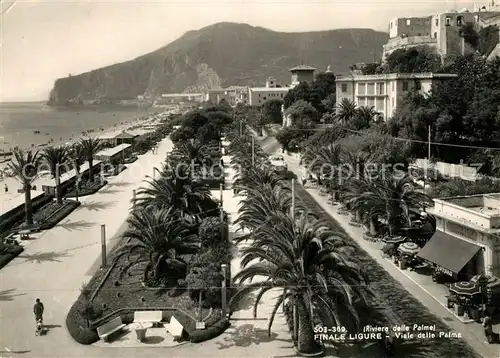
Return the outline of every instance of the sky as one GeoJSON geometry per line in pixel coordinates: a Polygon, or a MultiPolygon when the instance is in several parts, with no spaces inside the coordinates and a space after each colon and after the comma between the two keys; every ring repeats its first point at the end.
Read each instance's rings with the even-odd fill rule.
{"type": "Polygon", "coordinates": [[[449,9],[472,8],[473,0],[442,1],[432,0],[301,0],[268,0],[238,1],[190,0],[174,1],[164,0],[124,1],[110,0],[106,1],[78,0],[0,0],[0,85],[0,102],[46,100],[55,80],[70,74],[74,75],[115,63],[129,60],[159,48],[176,39],[189,30],[195,30],[222,21],[239,22],[285,32],[314,31],[344,28],[369,28],[387,32],[389,20],[396,17],[431,15],[449,9]]]}

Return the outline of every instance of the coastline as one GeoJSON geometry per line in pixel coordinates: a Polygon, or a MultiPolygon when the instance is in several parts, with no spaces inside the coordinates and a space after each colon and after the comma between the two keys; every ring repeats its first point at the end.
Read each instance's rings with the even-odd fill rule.
{"type": "MultiPolygon", "coordinates": [[[[63,138],[61,137],[57,140],[53,138],[46,143],[38,145],[24,146],[18,146],[17,148],[25,151],[30,150],[40,151],[44,149],[52,146],[71,145],[84,138],[93,137],[110,137],[118,134],[123,131],[131,130],[131,128],[138,126],[142,126],[157,120],[157,118],[164,117],[169,111],[158,111],[158,113],[150,113],[140,116],[134,116],[117,123],[105,126],[90,128],[88,128],[78,134],[75,134],[68,138],[63,138]]],[[[10,148],[6,150],[0,149],[0,157],[0,170],[6,167],[12,156],[11,151],[15,148],[10,148]]]]}

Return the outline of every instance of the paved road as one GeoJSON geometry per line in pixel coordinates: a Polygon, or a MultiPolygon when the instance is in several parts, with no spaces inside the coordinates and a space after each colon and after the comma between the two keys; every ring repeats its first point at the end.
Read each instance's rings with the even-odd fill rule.
{"type": "MultiPolygon", "coordinates": [[[[363,249],[388,272],[405,287],[406,290],[416,298],[436,316],[442,318],[443,322],[449,326],[454,332],[460,332],[469,345],[481,355],[486,358],[496,358],[500,357],[500,349],[498,345],[490,345],[485,342],[483,329],[478,323],[465,324],[459,321],[450,311],[445,308],[433,297],[418,284],[392,263],[384,258],[381,254],[380,249],[377,245],[362,239],[364,229],[351,226],[348,223],[351,217],[339,215],[336,208],[327,203],[327,197],[319,195],[318,190],[311,188],[305,188],[322,208],[340,224],[344,229],[360,246],[363,249]]],[[[288,164],[289,169],[299,177],[302,173],[298,157],[290,155],[284,156],[288,164]]]]}

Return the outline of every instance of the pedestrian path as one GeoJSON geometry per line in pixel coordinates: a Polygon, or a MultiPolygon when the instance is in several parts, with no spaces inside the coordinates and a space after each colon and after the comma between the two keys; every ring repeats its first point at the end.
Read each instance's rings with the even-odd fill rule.
{"type": "MultiPolygon", "coordinates": [[[[242,352],[244,357],[295,356],[295,352],[286,321],[282,313],[277,314],[274,321],[271,336],[268,335],[268,321],[275,302],[275,298],[279,292],[274,290],[265,294],[259,304],[256,319],[253,315],[255,294],[249,295],[248,299],[241,303],[238,309],[231,315],[231,327],[222,335],[214,340],[216,345],[234,348],[245,347],[242,352]]],[[[223,208],[228,213],[231,224],[229,231],[230,238],[240,235],[241,229],[233,223],[238,217],[238,211],[240,207],[240,201],[245,197],[233,194],[233,190],[223,190],[223,208]]],[[[250,243],[242,243],[235,251],[235,255],[231,263],[231,271],[233,278],[241,269],[241,259],[240,250],[250,243]]],[[[226,165],[226,181],[233,182],[236,172],[229,165],[231,158],[224,155],[223,160],[226,165]]],[[[213,190],[212,195],[217,198],[220,196],[220,191],[213,190]]],[[[258,276],[253,282],[259,281],[258,276]]]]}
{"type": "Polygon", "coordinates": [[[79,295],[82,284],[90,279],[89,269],[101,252],[100,237],[101,224],[106,225],[108,248],[118,240],[117,234],[128,216],[132,191],[139,188],[147,175],[152,175],[154,166],[158,167],[165,159],[165,154],[173,148],[170,140],[166,139],[161,142],[157,155],[147,153],[139,157],[138,161],[127,166],[126,170],[116,177],[109,179],[109,184],[95,194],[81,198],[82,205],[55,227],[36,235],[34,240],[27,242],[24,252],[0,271],[0,352],[27,351],[24,356],[47,357],[69,357],[88,356],[85,352],[88,347],[78,345],[67,333],[65,321],[67,312],[79,295]],[[49,328],[48,336],[34,337],[35,322],[32,309],[36,297],[41,299],[45,306],[44,322],[49,328]]]}
{"type": "MultiPolygon", "coordinates": [[[[306,187],[307,192],[311,195],[326,212],[339,223],[349,236],[378,263],[397,280],[404,286],[406,290],[416,298],[435,315],[440,318],[453,330],[460,333],[471,347],[482,356],[486,358],[496,358],[500,357],[500,347],[497,345],[490,345],[485,342],[484,331],[480,324],[475,323],[469,324],[465,324],[458,320],[453,313],[452,313],[442,305],[439,298],[442,292],[438,284],[429,282],[425,276],[412,272],[402,271],[390,261],[385,259],[380,249],[380,245],[363,239],[363,228],[349,225],[350,216],[344,216],[337,213],[337,208],[327,203],[327,197],[320,195],[319,190],[306,187]]],[[[286,155],[284,157],[288,165],[288,169],[300,177],[302,169],[296,156],[286,155]]],[[[496,331],[500,330],[497,326],[496,331]]]]}

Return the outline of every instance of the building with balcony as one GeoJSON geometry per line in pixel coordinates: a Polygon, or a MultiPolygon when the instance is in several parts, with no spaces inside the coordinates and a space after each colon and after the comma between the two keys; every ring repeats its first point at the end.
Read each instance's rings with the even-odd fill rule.
{"type": "Polygon", "coordinates": [[[496,16],[500,15],[500,9],[492,4],[488,7],[484,6],[471,11],[464,9],[459,11],[451,10],[442,13],[424,17],[414,17],[394,18],[389,24],[389,40],[383,47],[383,59],[385,59],[394,51],[398,49],[406,49],[411,47],[425,45],[435,49],[436,53],[442,56],[450,54],[459,54],[464,55],[475,51],[460,35],[460,28],[467,23],[472,23],[478,30],[482,27],[487,26],[494,23],[496,16]]]}
{"type": "Polygon", "coordinates": [[[418,256],[437,265],[440,271],[460,280],[466,280],[475,274],[483,274],[500,276],[500,193],[447,198],[441,199],[434,199],[434,207],[427,210],[436,217],[436,232],[418,254],[418,256]]]}
{"type": "Polygon", "coordinates": [[[380,117],[385,120],[389,119],[393,114],[395,110],[409,92],[415,90],[423,94],[429,93],[434,82],[445,80],[449,80],[457,77],[457,74],[419,73],[396,73],[369,75],[354,74],[336,76],[336,100],[339,104],[345,97],[360,107],[363,106],[374,107],[375,110],[380,113],[380,117]]]}

